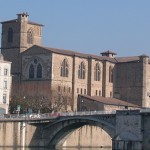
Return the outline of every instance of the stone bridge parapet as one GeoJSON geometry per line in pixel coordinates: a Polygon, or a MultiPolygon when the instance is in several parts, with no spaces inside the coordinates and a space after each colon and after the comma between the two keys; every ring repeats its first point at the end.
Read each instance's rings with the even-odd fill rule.
{"type": "Polygon", "coordinates": [[[82,127],[86,125],[92,126],[96,126],[106,131],[112,139],[112,149],[115,150],[119,149],[120,150],[127,149],[142,150],[143,147],[144,150],[148,150],[150,138],[150,110],[127,110],[119,111],[110,113],[106,112],[92,112],[72,113],[66,114],[68,113],[58,114],[55,116],[39,118],[16,118],[0,119],[0,135],[1,133],[0,142],[0,146],[31,146],[61,147],[64,142],[68,137],[69,134],[73,132],[77,129],[82,127]]]}

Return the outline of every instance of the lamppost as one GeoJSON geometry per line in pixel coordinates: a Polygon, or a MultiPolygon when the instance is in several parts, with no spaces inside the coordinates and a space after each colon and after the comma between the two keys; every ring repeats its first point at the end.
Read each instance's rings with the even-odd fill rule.
{"type": "Polygon", "coordinates": [[[40,114],[40,111],[42,107],[42,105],[41,103],[39,110],[38,109],[38,114],[40,114]]]}
{"type": "Polygon", "coordinates": [[[84,101],[82,100],[84,99],[80,100],[80,111],[82,111],[82,106],[84,101]]]}
{"type": "Polygon", "coordinates": [[[17,112],[19,118],[20,109],[20,105],[17,105],[17,112]]]}

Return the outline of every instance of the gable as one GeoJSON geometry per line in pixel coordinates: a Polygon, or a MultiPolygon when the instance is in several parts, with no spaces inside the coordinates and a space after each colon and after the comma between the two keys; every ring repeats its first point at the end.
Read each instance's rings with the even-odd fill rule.
{"type": "Polygon", "coordinates": [[[29,56],[33,55],[46,54],[51,54],[51,51],[39,46],[35,45],[31,47],[25,51],[21,53],[23,56],[29,56]]]}

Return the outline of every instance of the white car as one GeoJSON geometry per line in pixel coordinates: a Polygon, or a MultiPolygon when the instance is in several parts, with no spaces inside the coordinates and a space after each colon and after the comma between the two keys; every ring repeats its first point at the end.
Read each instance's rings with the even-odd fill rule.
{"type": "Polygon", "coordinates": [[[30,113],[29,118],[40,118],[40,115],[38,114],[31,114],[30,113]]]}

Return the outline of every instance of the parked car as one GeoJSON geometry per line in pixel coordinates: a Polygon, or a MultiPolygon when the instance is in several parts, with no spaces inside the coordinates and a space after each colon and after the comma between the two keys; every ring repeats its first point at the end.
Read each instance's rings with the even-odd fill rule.
{"type": "Polygon", "coordinates": [[[40,118],[40,115],[38,114],[31,114],[30,113],[29,118],[40,118]]]}

